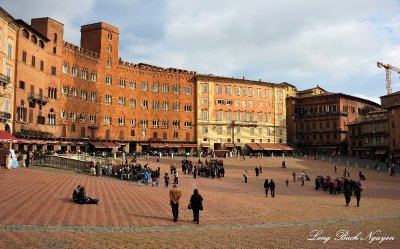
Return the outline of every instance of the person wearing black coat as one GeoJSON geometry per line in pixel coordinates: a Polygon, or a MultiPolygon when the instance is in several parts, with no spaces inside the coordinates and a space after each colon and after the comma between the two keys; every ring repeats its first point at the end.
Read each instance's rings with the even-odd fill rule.
{"type": "Polygon", "coordinates": [[[272,178],[269,184],[269,188],[271,193],[272,198],[273,197],[275,196],[275,184],[273,180],[272,178]]]}
{"type": "Polygon", "coordinates": [[[267,198],[268,196],[269,184],[268,179],[265,179],[264,184],[265,194],[267,198]]]}
{"type": "Polygon", "coordinates": [[[80,190],[77,197],[77,203],[80,204],[96,204],[98,203],[98,199],[94,199],[87,195],[84,187],[82,186],[80,189],[80,190]]]}
{"type": "Polygon", "coordinates": [[[351,200],[351,194],[352,190],[351,189],[349,180],[346,178],[344,181],[343,189],[345,197],[346,202],[346,206],[348,206],[351,200]]]}
{"type": "Polygon", "coordinates": [[[193,222],[196,222],[198,225],[199,223],[199,211],[204,209],[202,203],[203,199],[201,195],[198,193],[198,189],[195,189],[193,194],[190,199],[190,202],[189,207],[192,209],[193,213],[193,218],[194,216],[193,222]]]}
{"type": "Polygon", "coordinates": [[[353,191],[354,189],[354,194],[356,198],[357,202],[357,207],[359,207],[361,196],[362,189],[361,184],[359,181],[356,183],[355,183],[354,187],[353,191]]]}

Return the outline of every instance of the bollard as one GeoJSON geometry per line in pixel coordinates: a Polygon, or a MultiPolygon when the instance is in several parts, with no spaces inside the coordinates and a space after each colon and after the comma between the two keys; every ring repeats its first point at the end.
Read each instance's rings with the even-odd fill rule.
{"type": "Polygon", "coordinates": [[[358,163],[356,161],[355,166],[356,167],[358,167],[358,163]]]}
{"type": "Polygon", "coordinates": [[[369,165],[367,165],[367,170],[369,170],[369,165]]]}
{"type": "Polygon", "coordinates": [[[349,166],[349,162],[347,160],[346,165],[349,166]]]}

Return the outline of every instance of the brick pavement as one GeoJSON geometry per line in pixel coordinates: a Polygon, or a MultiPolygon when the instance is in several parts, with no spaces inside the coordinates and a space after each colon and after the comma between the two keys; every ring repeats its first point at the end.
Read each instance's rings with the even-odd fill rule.
{"type": "MultiPolygon", "coordinates": [[[[368,228],[380,229],[388,235],[395,236],[396,240],[373,244],[350,241],[329,243],[329,247],[335,247],[343,244],[366,248],[370,246],[386,248],[399,244],[400,232],[400,217],[398,189],[400,185],[398,177],[389,177],[386,173],[368,172],[360,208],[354,208],[354,199],[351,207],[345,208],[343,196],[331,196],[323,191],[314,191],[314,182],[306,182],[306,186],[301,187],[299,182],[291,182],[287,188],[284,182],[287,178],[291,180],[291,174],[294,169],[299,174],[304,169],[313,179],[317,175],[333,174],[333,165],[325,162],[289,158],[285,158],[288,169],[279,168],[282,158],[247,159],[225,159],[227,171],[226,177],[222,179],[193,178],[180,173],[180,186],[183,190],[183,194],[179,222],[173,224],[168,203],[168,189],[161,187],[139,186],[135,183],[104,177],[95,177],[58,170],[37,168],[5,170],[0,171],[0,187],[3,191],[0,197],[0,248],[168,248],[173,245],[171,235],[180,240],[177,247],[222,248],[243,247],[252,242],[255,248],[290,248],[292,244],[298,247],[322,247],[321,242],[306,240],[308,233],[315,228],[331,229],[335,227],[367,232],[368,228]],[[205,199],[204,204],[205,210],[200,215],[200,227],[191,223],[192,215],[185,207],[194,188],[198,188],[205,199]],[[70,201],[72,189],[79,184],[84,185],[89,194],[100,199],[99,205],[77,205],[70,201]],[[277,198],[264,197],[262,185],[265,177],[274,178],[277,184],[277,198]],[[263,165],[263,174],[259,177],[255,177],[254,166],[263,165]],[[244,184],[242,174],[244,169],[248,169],[250,175],[248,184],[244,184]],[[221,234],[222,240],[215,239],[215,234],[221,234]],[[154,238],[149,243],[146,239],[147,235],[154,238]],[[207,238],[203,241],[196,236],[207,238]],[[84,246],[90,240],[90,246],[84,246]],[[139,237],[144,241],[136,241],[139,237]]],[[[163,172],[168,171],[170,162],[178,163],[178,159],[163,159],[157,165],[154,159],[147,159],[151,166],[160,166],[163,172]]],[[[345,168],[339,166],[338,175],[345,168]]]]}

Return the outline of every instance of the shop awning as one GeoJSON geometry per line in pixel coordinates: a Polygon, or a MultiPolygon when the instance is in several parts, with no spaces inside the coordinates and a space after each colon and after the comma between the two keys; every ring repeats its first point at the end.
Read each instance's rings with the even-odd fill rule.
{"type": "Polygon", "coordinates": [[[127,143],[115,142],[116,145],[121,146],[127,146],[128,144],[127,143]]]}
{"type": "Polygon", "coordinates": [[[161,143],[150,143],[150,147],[153,148],[165,148],[166,147],[165,144],[161,143]]]}
{"type": "Polygon", "coordinates": [[[120,147],[118,145],[112,142],[101,142],[108,148],[113,148],[120,147]]]}
{"type": "Polygon", "coordinates": [[[261,147],[256,143],[247,143],[246,145],[251,149],[255,151],[261,151],[264,149],[261,147]]]}
{"type": "Polygon", "coordinates": [[[379,151],[379,149],[375,151],[375,155],[382,155],[386,153],[388,151],[385,149],[380,149],[379,151]]]}
{"type": "Polygon", "coordinates": [[[291,147],[287,145],[283,144],[279,144],[279,145],[282,149],[283,150],[288,151],[292,151],[295,150],[291,147]]]}
{"type": "Polygon", "coordinates": [[[15,143],[24,141],[25,140],[19,139],[17,138],[13,136],[13,135],[6,131],[0,131],[0,142],[2,143],[6,143],[10,142],[15,143]]]}
{"type": "Polygon", "coordinates": [[[201,146],[205,148],[210,147],[210,143],[201,143],[201,146]]]}
{"type": "Polygon", "coordinates": [[[182,147],[187,148],[197,148],[197,144],[182,144],[182,147]]]}
{"type": "Polygon", "coordinates": [[[25,141],[27,144],[31,144],[42,145],[47,144],[47,141],[39,140],[30,139],[26,139],[25,141]]]}
{"type": "Polygon", "coordinates": [[[281,151],[282,149],[278,144],[264,143],[259,143],[258,145],[264,149],[262,150],[272,151],[277,150],[281,151]]]}
{"type": "Polygon", "coordinates": [[[97,141],[93,141],[89,143],[91,145],[95,147],[96,148],[107,148],[107,146],[101,142],[97,141]]]}
{"type": "Polygon", "coordinates": [[[231,143],[225,143],[225,147],[228,148],[234,148],[235,146],[235,144],[231,143]]]}

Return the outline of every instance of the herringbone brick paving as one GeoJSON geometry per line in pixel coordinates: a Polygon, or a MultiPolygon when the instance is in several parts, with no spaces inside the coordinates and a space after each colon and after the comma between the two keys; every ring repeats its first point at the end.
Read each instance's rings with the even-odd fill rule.
{"type": "MultiPolygon", "coordinates": [[[[316,175],[333,175],[333,164],[316,161],[285,158],[288,169],[279,168],[282,158],[246,158],[246,160],[225,159],[226,177],[219,179],[194,178],[180,173],[180,186],[183,190],[182,203],[180,207],[180,222],[173,223],[168,198],[168,189],[163,187],[162,180],[160,187],[138,186],[136,182],[131,182],[105,177],[96,177],[64,171],[36,167],[0,171],[0,187],[3,191],[0,197],[0,248],[170,248],[174,247],[183,248],[283,248],[303,247],[307,248],[328,246],[333,248],[345,245],[366,248],[370,247],[395,248],[399,246],[400,214],[398,189],[400,185],[397,177],[389,177],[386,173],[364,172],[367,176],[360,208],[354,208],[354,199],[351,207],[344,207],[344,196],[331,196],[323,191],[314,191],[314,181],[308,182],[302,188],[298,182],[292,182],[291,174],[294,169],[299,176],[303,169],[314,179],[316,175]],[[336,230],[347,229],[354,232],[362,231],[366,233],[371,229],[380,229],[386,236],[394,236],[396,240],[370,244],[365,241],[331,241],[325,244],[319,241],[306,241],[312,229],[322,229],[334,236],[336,230]],[[194,188],[198,188],[203,196],[205,209],[200,215],[200,225],[192,225],[192,214],[186,208],[190,196],[194,188]],[[99,205],[78,205],[71,202],[71,191],[78,184],[84,185],[90,195],[100,199],[99,205]],[[273,198],[264,196],[263,182],[265,178],[274,179],[277,184],[277,196],[273,198]],[[263,165],[263,172],[260,177],[255,177],[254,166],[263,165]],[[248,184],[244,184],[242,174],[246,168],[250,175],[248,184]],[[284,182],[287,178],[291,181],[288,188],[284,182]]],[[[163,159],[158,163],[153,159],[143,159],[144,162],[150,162],[151,167],[161,166],[161,172],[168,172],[170,163],[175,162],[180,170],[179,159],[163,159]]],[[[352,167],[352,175],[358,175],[358,171],[352,167]]],[[[344,167],[339,166],[338,175],[343,172],[344,167]]]]}

